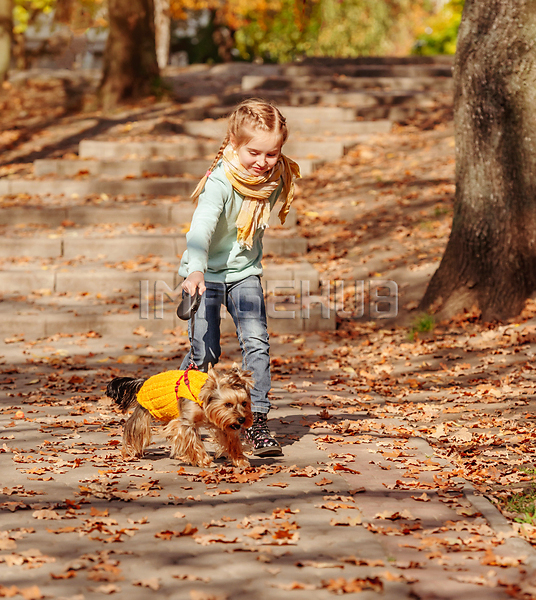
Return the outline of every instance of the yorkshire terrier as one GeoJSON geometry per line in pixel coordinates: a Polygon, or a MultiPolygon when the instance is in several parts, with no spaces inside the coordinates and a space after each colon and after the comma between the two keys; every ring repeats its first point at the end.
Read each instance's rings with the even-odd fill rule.
{"type": "Polygon", "coordinates": [[[207,467],[213,463],[205,448],[200,433],[201,426],[207,428],[217,448],[216,459],[226,453],[236,467],[246,468],[250,463],[244,454],[239,434],[241,430],[251,427],[253,423],[250,394],[253,384],[252,375],[234,366],[228,373],[223,374],[211,368],[207,374],[194,369],[183,371],[169,371],[155,375],[146,380],[124,377],[114,379],[107,385],[106,394],[125,412],[134,405],[134,411],[124,424],[122,456],[141,457],[151,441],[151,422],[153,417],[163,424],[162,433],[171,445],[170,457],[175,458],[185,458],[191,465],[207,467]]]}

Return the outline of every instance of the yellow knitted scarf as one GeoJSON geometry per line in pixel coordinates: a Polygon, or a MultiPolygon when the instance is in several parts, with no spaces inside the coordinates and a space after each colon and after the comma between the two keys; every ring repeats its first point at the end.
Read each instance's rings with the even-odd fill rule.
{"type": "Polygon", "coordinates": [[[283,185],[281,196],[283,204],[278,214],[281,224],[284,224],[294,196],[294,179],[300,177],[300,171],[297,163],[283,154],[281,154],[274,168],[265,174],[258,176],[250,175],[240,163],[237,152],[233,149],[232,145],[228,145],[223,152],[223,164],[227,178],[235,190],[245,197],[236,222],[237,230],[237,240],[242,248],[252,249],[253,237],[256,231],[268,227],[268,222],[270,215],[270,207],[269,198],[279,184],[282,177],[283,185]]]}

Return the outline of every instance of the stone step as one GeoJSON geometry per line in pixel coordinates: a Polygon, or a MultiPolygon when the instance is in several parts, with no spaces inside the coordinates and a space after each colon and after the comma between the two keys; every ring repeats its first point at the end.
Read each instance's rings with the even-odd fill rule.
{"type": "MultiPolygon", "coordinates": [[[[384,91],[377,94],[364,91],[310,91],[312,90],[278,92],[271,90],[260,90],[249,92],[233,92],[224,97],[223,102],[227,106],[235,104],[246,98],[261,96],[268,100],[276,101],[293,106],[315,106],[319,104],[329,106],[352,106],[356,117],[368,121],[388,120],[392,122],[401,121],[409,118],[417,112],[429,111],[441,105],[452,104],[452,92],[417,92],[413,93],[384,91]]],[[[223,115],[228,112],[224,105],[216,109],[211,109],[212,114],[223,115]]],[[[298,127],[292,127],[292,134],[302,129],[298,127]]]]}
{"type": "MultiPolygon", "coordinates": [[[[356,116],[355,109],[349,107],[333,106],[297,106],[279,105],[279,108],[287,120],[290,129],[295,130],[300,130],[300,126],[305,122],[311,120],[319,120],[333,122],[339,122],[354,121],[356,116]]],[[[232,110],[230,106],[214,107],[207,112],[210,118],[200,121],[185,121],[182,126],[185,132],[192,136],[211,137],[218,137],[223,139],[227,130],[227,118],[232,110]]]]}
{"type": "Polygon", "coordinates": [[[218,151],[221,141],[199,140],[186,137],[170,141],[145,140],[141,141],[110,141],[86,139],[81,141],[79,145],[79,158],[96,158],[101,160],[112,159],[120,160],[151,157],[188,158],[211,157],[218,151]]]}
{"type": "MultiPolygon", "coordinates": [[[[19,302],[4,301],[0,305],[0,334],[4,337],[21,336],[29,335],[33,339],[49,337],[59,333],[70,334],[93,332],[102,335],[124,335],[125,331],[132,331],[134,340],[148,338],[153,334],[160,334],[167,330],[176,329],[186,332],[187,323],[178,319],[175,313],[177,302],[166,302],[156,316],[151,310],[146,314],[140,315],[140,308],[132,308],[132,303],[127,304],[124,308],[114,306],[112,311],[109,306],[97,307],[86,307],[78,304],[64,305],[59,309],[55,306],[37,308],[30,305],[23,305],[19,302]]],[[[311,331],[327,331],[336,329],[336,315],[332,309],[328,314],[317,305],[313,305],[307,315],[298,304],[288,307],[279,303],[276,298],[267,298],[267,320],[269,334],[287,334],[311,331]]],[[[221,323],[221,333],[232,334],[236,331],[230,315],[224,313],[221,323]]]]}
{"type": "Polygon", "coordinates": [[[332,76],[333,74],[344,75],[348,77],[361,78],[375,78],[382,77],[389,78],[393,77],[400,78],[420,78],[424,77],[435,78],[443,77],[448,78],[452,78],[452,66],[449,64],[407,64],[391,65],[371,64],[341,63],[336,66],[332,64],[305,64],[294,64],[282,65],[281,73],[288,77],[313,76],[332,76]]]}
{"type": "MultiPolygon", "coordinates": [[[[26,295],[37,291],[46,298],[53,294],[95,294],[103,298],[112,298],[119,295],[127,295],[131,298],[139,297],[141,290],[155,290],[155,284],[158,290],[170,293],[183,281],[174,268],[163,267],[158,270],[122,270],[113,266],[105,267],[102,261],[92,266],[59,266],[54,270],[39,269],[36,264],[28,263],[24,268],[0,269],[0,283],[3,294],[19,294],[26,295]]],[[[291,294],[299,294],[301,282],[308,282],[309,290],[314,291],[319,290],[319,274],[308,261],[295,261],[275,262],[265,259],[263,263],[263,281],[266,291],[288,290],[292,285],[291,294]]],[[[133,260],[136,255],[129,255],[133,260]]]]}
{"type": "MultiPolygon", "coordinates": [[[[368,91],[372,94],[380,94],[387,91],[412,94],[425,91],[436,92],[453,92],[453,81],[451,77],[361,77],[340,76],[330,73],[323,76],[311,76],[307,75],[295,76],[281,76],[247,75],[242,80],[241,87],[244,92],[254,92],[258,95],[262,96],[268,92],[273,92],[277,94],[271,99],[276,100],[279,92],[280,101],[283,102],[293,97],[288,95],[288,91],[317,92],[339,90],[368,91]]],[[[226,103],[235,103],[240,100],[239,96],[234,97],[230,94],[223,97],[226,103]]],[[[296,104],[291,99],[290,104],[296,104]]]]}
{"type": "MultiPolygon", "coordinates": [[[[177,262],[180,257],[186,249],[186,235],[119,235],[115,237],[78,237],[74,235],[67,235],[49,239],[41,237],[7,238],[0,248],[0,257],[6,258],[15,257],[31,257],[62,258],[68,260],[84,257],[85,259],[106,258],[110,260],[125,261],[137,256],[145,256],[154,255],[166,260],[177,262]]],[[[265,254],[272,254],[283,257],[295,255],[302,256],[307,253],[307,240],[298,236],[294,229],[284,230],[285,236],[265,234],[263,245],[265,254]]]]}
{"type": "Polygon", "coordinates": [[[392,128],[393,123],[389,120],[357,121],[325,121],[321,117],[303,121],[297,125],[291,125],[291,132],[297,132],[315,135],[320,135],[329,136],[334,135],[338,136],[343,135],[371,135],[390,132],[392,128]]]}
{"type": "MultiPolygon", "coordinates": [[[[338,107],[351,106],[354,111],[354,116],[359,114],[360,109],[376,106],[416,106],[427,108],[435,106],[438,100],[444,100],[445,92],[427,91],[403,91],[381,90],[342,90],[338,89],[324,90],[318,90],[311,87],[302,90],[290,89],[285,93],[288,105],[292,107],[309,106],[338,107]]],[[[246,90],[226,95],[224,99],[225,105],[232,98],[234,103],[248,97],[254,97],[257,89],[263,97],[274,90],[253,87],[250,91],[246,90]]],[[[247,82],[243,83],[247,88],[247,82]]]]}
{"type": "MultiPolygon", "coordinates": [[[[62,177],[73,177],[82,173],[97,176],[106,176],[118,178],[131,177],[139,178],[147,174],[152,175],[177,176],[186,174],[198,177],[203,177],[211,163],[211,159],[170,160],[162,159],[127,160],[95,160],[89,159],[83,160],[69,159],[39,159],[34,162],[34,175],[37,177],[49,175],[56,175],[62,177]]],[[[307,176],[314,172],[324,162],[320,159],[300,158],[292,157],[299,163],[302,176],[307,176]]]]}
{"type": "MultiPolygon", "coordinates": [[[[306,65],[318,65],[329,66],[334,69],[342,65],[420,65],[424,66],[437,65],[448,66],[452,67],[454,63],[454,55],[407,55],[405,56],[374,56],[340,57],[318,56],[305,57],[299,64],[306,65]]],[[[261,69],[265,65],[258,65],[261,69]]]]}
{"type": "Polygon", "coordinates": [[[161,159],[106,160],[84,159],[39,159],[34,162],[34,176],[39,177],[49,175],[56,175],[60,177],[72,177],[82,174],[120,178],[131,177],[140,178],[146,175],[155,175],[173,177],[185,175],[203,176],[210,164],[210,159],[167,160],[161,159]]]}
{"type": "MultiPolygon", "coordinates": [[[[135,224],[157,226],[184,226],[190,222],[196,205],[189,200],[165,204],[144,205],[140,203],[126,202],[117,203],[113,202],[104,202],[97,206],[78,205],[65,207],[32,206],[1,208],[0,213],[2,224],[11,227],[19,228],[23,225],[45,225],[49,228],[65,227],[69,230],[73,227],[82,227],[102,224],[119,225],[130,225],[135,224]]],[[[285,222],[285,227],[295,227],[297,222],[297,212],[292,206],[285,222]]],[[[273,210],[269,222],[271,226],[279,226],[277,210],[273,210]]],[[[46,231],[40,230],[41,235],[47,235],[46,231]]],[[[7,243],[12,238],[5,237],[7,243]]],[[[0,246],[0,257],[3,250],[0,246]]],[[[269,228],[267,234],[271,233],[269,228]]]]}
{"type": "Polygon", "coordinates": [[[240,62],[232,62],[213,65],[205,64],[196,64],[185,67],[167,67],[164,72],[165,79],[175,84],[180,84],[184,87],[195,87],[201,83],[207,85],[221,81],[232,83],[239,81],[245,75],[280,75],[288,68],[293,66],[310,68],[315,66],[328,67],[336,74],[341,68],[361,66],[377,66],[385,68],[391,66],[402,66],[431,67],[438,66],[446,68],[454,66],[454,57],[449,55],[421,56],[411,55],[409,56],[370,56],[348,57],[306,57],[298,62],[283,64],[260,64],[240,62]]]}
{"type": "MultiPolygon", "coordinates": [[[[203,137],[215,136],[223,140],[227,131],[227,119],[222,117],[227,117],[231,108],[219,108],[219,107],[210,111],[212,118],[201,121],[194,121],[183,124],[189,135],[203,137]]],[[[289,128],[293,131],[305,131],[301,128],[304,120],[294,121],[288,121],[289,128]]],[[[320,114],[317,119],[321,118],[320,114]]]]}
{"type": "Polygon", "coordinates": [[[397,106],[427,108],[434,108],[438,102],[443,102],[446,96],[445,92],[434,92],[426,91],[410,92],[380,91],[376,92],[366,91],[341,91],[337,90],[317,92],[313,90],[291,91],[292,104],[301,106],[321,104],[327,106],[338,106],[343,105],[352,106],[358,117],[364,109],[375,107],[388,107],[397,106]]]}
{"type": "Polygon", "coordinates": [[[94,194],[119,195],[152,195],[189,196],[195,188],[197,181],[193,179],[171,177],[167,178],[152,178],[124,179],[120,180],[92,178],[81,180],[57,179],[40,180],[22,179],[0,179],[0,195],[13,196],[20,194],[40,196],[55,195],[76,196],[85,196],[94,194]]]}
{"type": "MultiPolygon", "coordinates": [[[[321,119],[324,121],[351,121],[355,120],[355,111],[353,108],[341,106],[294,106],[280,105],[279,108],[287,120],[287,123],[294,128],[302,122],[311,119],[321,119]]],[[[218,125],[223,129],[217,130],[225,134],[227,123],[225,117],[229,116],[233,109],[229,106],[220,107],[216,106],[208,110],[208,118],[201,121],[188,121],[184,123],[184,127],[193,135],[199,135],[200,128],[203,124],[218,125]],[[213,119],[221,119],[216,124],[213,119]]]]}
{"type": "MultiPolygon", "coordinates": [[[[355,121],[355,109],[336,107],[321,107],[305,106],[303,107],[284,107],[286,113],[291,108],[304,112],[303,118],[287,121],[291,134],[299,133],[307,135],[322,136],[340,135],[358,136],[389,132],[393,124],[389,121],[355,121]],[[329,115],[329,110],[345,110],[344,114],[349,118],[338,120],[329,118],[323,119],[324,114],[329,115]]],[[[212,126],[210,120],[195,123],[194,129],[197,133],[191,135],[206,135],[212,127],[219,127],[224,135],[226,128],[226,119],[215,119],[212,126]]],[[[224,107],[219,107],[210,112],[217,116],[226,115],[229,109],[224,107]]],[[[285,153],[290,153],[285,145],[285,153]]]]}
{"type": "MultiPolygon", "coordinates": [[[[355,110],[349,107],[331,106],[298,106],[280,105],[279,108],[286,119],[290,127],[295,128],[303,121],[314,119],[321,119],[325,121],[351,121],[355,120],[355,110]]],[[[204,126],[211,125],[215,127],[219,127],[218,131],[225,135],[227,124],[226,118],[232,112],[233,108],[229,106],[217,106],[209,109],[208,114],[210,118],[200,121],[191,121],[184,123],[185,129],[192,135],[206,135],[204,126]]]]}
{"type": "MultiPolygon", "coordinates": [[[[291,139],[284,145],[284,152],[289,156],[303,157],[311,159],[335,160],[341,157],[362,140],[366,139],[366,136],[351,136],[351,139],[339,140],[331,140],[291,139]]],[[[91,140],[83,140],[80,144],[80,149],[79,153],[81,158],[90,158],[103,159],[112,158],[116,160],[128,160],[133,154],[128,143],[91,140]]],[[[136,142],[135,147],[138,158],[145,158],[157,155],[163,157],[174,156],[182,146],[173,141],[159,143],[157,147],[153,142],[148,140],[144,142],[136,142]]],[[[215,146],[214,155],[219,147],[221,141],[215,146]]]]}
{"type": "Polygon", "coordinates": [[[410,94],[406,93],[384,92],[373,94],[366,92],[340,91],[324,92],[305,91],[301,92],[289,92],[289,103],[297,105],[315,105],[320,103],[328,105],[352,105],[355,109],[356,117],[363,119],[367,122],[379,122],[386,121],[395,122],[405,120],[415,115],[417,111],[430,111],[440,106],[451,105],[453,101],[451,93],[439,92],[417,92],[410,94]]]}
{"type": "Polygon", "coordinates": [[[290,125],[293,129],[303,121],[313,120],[332,121],[351,121],[355,120],[355,110],[349,107],[329,106],[281,106],[280,108],[290,125]]]}

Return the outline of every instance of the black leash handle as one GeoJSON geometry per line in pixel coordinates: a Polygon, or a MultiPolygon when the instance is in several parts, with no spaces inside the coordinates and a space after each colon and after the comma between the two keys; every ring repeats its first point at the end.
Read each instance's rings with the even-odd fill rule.
{"type": "Polygon", "coordinates": [[[191,319],[198,309],[201,301],[201,295],[196,287],[195,292],[193,296],[187,292],[183,290],[182,295],[182,299],[177,308],[177,316],[182,320],[186,321],[191,319]]]}

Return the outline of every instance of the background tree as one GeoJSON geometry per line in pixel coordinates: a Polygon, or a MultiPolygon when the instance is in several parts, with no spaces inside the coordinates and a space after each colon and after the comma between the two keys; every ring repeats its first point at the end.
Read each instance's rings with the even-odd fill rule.
{"type": "Polygon", "coordinates": [[[456,187],[454,213],[451,233],[443,258],[429,285],[420,307],[447,317],[464,310],[479,309],[484,320],[505,319],[516,315],[522,310],[525,301],[536,289],[536,109],[536,3],[532,0],[466,0],[459,32],[454,72],[455,83],[454,116],[456,139],[456,187]]]}
{"type": "Polygon", "coordinates": [[[155,6],[155,35],[156,53],[158,66],[161,70],[168,64],[170,48],[170,0],[154,0],[155,6]]]}
{"type": "MultiPolygon", "coordinates": [[[[215,58],[228,59],[232,56],[246,60],[259,58],[271,62],[291,61],[304,56],[329,56],[348,57],[375,54],[405,54],[410,50],[415,38],[416,29],[430,13],[427,0],[228,0],[171,0],[171,16],[178,21],[185,21],[204,11],[210,11],[211,19],[209,24],[203,26],[203,33],[210,33],[218,48],[215,58]]],[[[181,42],[176,42],[176,48],[187,48],[191,59],[203,55],[203,48],[192,48],[184,37],[181,42]]],[[[199,34],[199,44],[193,44],[198,47],[206,38],[199,34]]]]}
{"type": "Polygon", "coordinates": [[[423,23],[421,27],[421,31],[417,33],[417,38],[412,50],[412,54],[425,55],[450,54],[455,54],[458,31],[461,20],[464,4],[464,0],[449,0],[434,14],[423,23]]]}
{"type": "Polygon", "coordinates": [[[0,0],[0,84],[3,82],[7,75],[9,68],[11,53],[12,25],[12,7],[11,0],[0,0]]]}
{"type": "Polygon", "coordinates": [[[151,94],[159,82],[159,71],[156,55],[155,39],[154,6],[153,0],[108,0],[109,34],[105,48],[103,73],[99,93],[105,110],[111,108],[125,100],[140,98],[151,94]]]}
{"type": "MultiPolygon", "coordinates": [[[[28,68],[28,60],[29,58],[26,45],[26,32],[30,26],[37,29],[46,22],[46,17],[50,15],[54,10],[56,6],[56,0],[13,0],[13,27],[12,52],[12,61],[17,69],[24,69],[28,68]]],[[[49,40],[41,40],[40,50],[33,50],[33,52],[40,52],[49,47],[49,40]]],[[[87,0],[78,0],[82,4],[87,0]]],[[[75,0],[71,0],[74,4],[75,0]]]]}
{"type": "MultiPolygon", "coordinates": [[[[54,22],[66,24],[74,32],[83,32],[89,28],[96,25],[96,17],[103,0],[30,0],[35,12],[43,6],[49,11],[54,10],[54,22]]],[[[27,0],[15,0],[19,3],[29,2],[27,0]]]]}

